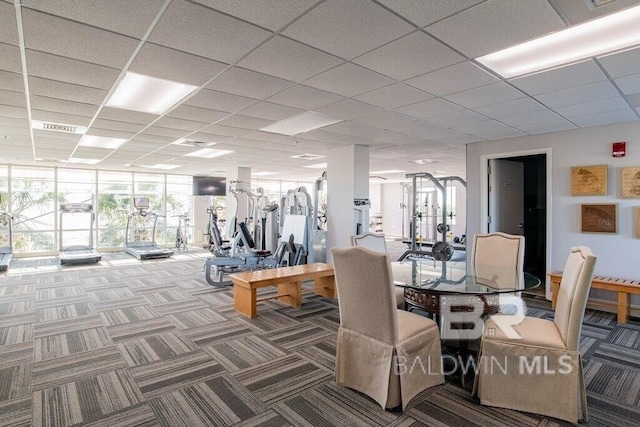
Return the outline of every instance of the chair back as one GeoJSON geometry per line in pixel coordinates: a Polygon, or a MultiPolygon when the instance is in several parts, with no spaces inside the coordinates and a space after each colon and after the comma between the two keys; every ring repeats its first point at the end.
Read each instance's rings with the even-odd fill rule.
{"type": "Polygon", "coordinates": [[[585,246],[572,247],[563,271],[554,317],[554,321],[565,344],[569,350],[577,351],[578,349],[583,319],[594,270],[596,258],[589,248],[585,246]]]}
{"type": "Polygon", "coordinates": [[[386,246],[384,234],[379,234],[370,232],[366,232],[361,234],[351,236],[351,242],[352,246],[363,247],[376,252],[382,253],[386,253],[386,246]]]}
{"type": "Polygon", "coordinates": [[[333,258],[335,279],[338,295],[341,327],[351,329],[378,340],[393,345],[397,342],[398,327],[396,310],[396,300],[393,288],[393,279],[390,261],[387,255],[359,247],[349,248],[331,248],[333,258]]]}
{"type": "MultiPolygon", "coordinates": [[[[514,274],[518,273],[519,281],[519,288],[524,287],[523,273],[524,261],[525,241],[524,236],[510,234],[499,232],[477,234],[473,236],[471,265],[472,273],[475,276],[489,279],[495,276],[499,272],[502,276],[513,278],[514,274]]],[[[512,281],[505,281],[505,285],[509,287],[513,287],[512,281]]]]}

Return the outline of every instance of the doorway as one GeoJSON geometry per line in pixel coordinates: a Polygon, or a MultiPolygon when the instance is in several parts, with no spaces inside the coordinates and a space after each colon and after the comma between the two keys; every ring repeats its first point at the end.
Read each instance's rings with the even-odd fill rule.
{"type": "MultiPolygon", "coordinates": [[[[546,281],[547,263],[549,258],[548,249],[548,235],[547,224],[549,207],[548,202],[549,191],[547,175],[548,167],[548,158],[547,153],[541,153],[488,159],[487,170],[487,222],[485,232],[501,231],[506,233],[524,235],[525,243],[524,271],[539,277],[544,285],[546,281]]],[[[547,295],[545,285],[533,292],[547,295]]]]}

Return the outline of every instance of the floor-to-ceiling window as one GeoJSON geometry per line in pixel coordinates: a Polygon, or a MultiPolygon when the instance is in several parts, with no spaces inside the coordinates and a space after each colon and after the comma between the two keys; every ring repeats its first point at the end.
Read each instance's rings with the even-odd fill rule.
{"type": "Polygon", "coordinates": [[[133,184],[132,173],[124,172],[98,171],[97,220],[98,240],[98,246],[102,248],[123,248],[125,240],[125,229],[128,215],[133,208],[131,200],[133,184]]]}

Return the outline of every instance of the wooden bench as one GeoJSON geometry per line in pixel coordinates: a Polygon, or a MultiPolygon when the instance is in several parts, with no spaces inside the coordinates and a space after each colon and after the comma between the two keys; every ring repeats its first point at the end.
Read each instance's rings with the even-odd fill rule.
{"type": "Polygon", "coordinates": [[[250,318],[255,318],[257,314],[257,302],[276,298],[283,303],[296,307],[300,307],[302,300],[302,281],[314,279],[314,290],[316,294],[336,299],[336,293],[333,266],[325,263],[314,263],[312,264],[242,272],[229,275],[233,283],[234,301],[234,307],[236,311],[250,318]],[[257,289],[269,286],[278,286],[278,295],[257,299],[257,289]]]}
{"type": "MultiPolygon", "coordinates": [[[[594,276],[591,283],[591,288],[596,289],[602,289],[618,292],[617,315],[617,321],[620,323],[627,323],[629,315],[629,294],[640,294],[640,282],[632,280],[620,279],[598,276],[594,276]]],[[[552,308],[556,307],[556,300],[559,289],[562,276],[562,272],[549,273],[552,285],[552,308]]]]}

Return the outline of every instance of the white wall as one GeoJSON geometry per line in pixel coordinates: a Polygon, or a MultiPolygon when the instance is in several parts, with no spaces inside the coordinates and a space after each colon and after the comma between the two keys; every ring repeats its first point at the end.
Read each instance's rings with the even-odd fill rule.
{"type": "MultiPolygon", "coordinates": [[[[640,280],[640,271],[638,253],[640,249],[640,239],[634,238],[633,210],[635,206],[640,206],[640,199],[621,199],[621,167],[640,166],[640,123],[632,122],[538,135],[471,144],[467,145],[468,221],[468,237],[480,231],[482,218],[481,207],[481,156],[502,153],[513,153],[535,149],[550,149],[552,195],[551,210],[551,265],[547,267],[548,271],[562,270],[571,247],[577,245],[588,245],[598,258],[595,267],[595,275],[640,280]],[[608,195],[574,197],[570,196],[570,173],[572,166],[608,164],[608,195]],[[580,233],[580,203],[618,203],[618,234],[598,234],[580,233]],[[611,154],[612,144],[616,141],[627,141],[627,155],[623,158],[613,158],[611,154]]],[[[594,289],[590,295],[595,298],[614,300],[615,294],[594,289]]],[[[640,297],[632,297],[632,304],[640,304],[640,297]]]]}

